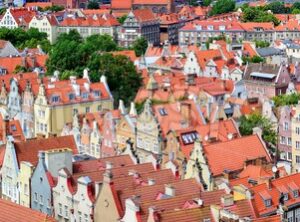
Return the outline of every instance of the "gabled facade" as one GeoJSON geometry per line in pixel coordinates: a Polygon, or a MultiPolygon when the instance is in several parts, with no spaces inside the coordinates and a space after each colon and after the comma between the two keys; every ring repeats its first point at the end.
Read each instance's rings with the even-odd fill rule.
{"type": "Polygon", "coordinates": [[[161,154],[163,145],[161,130],[158,122],[152,110],[151,104],[151,100],[147,100],[144,105],[144,109],[137,119],[137,129],[136,144],[137,150],[140,155],[141,159],[146,159],[148,155],[152,154],[150,153],[157,154],[161,154]]]}

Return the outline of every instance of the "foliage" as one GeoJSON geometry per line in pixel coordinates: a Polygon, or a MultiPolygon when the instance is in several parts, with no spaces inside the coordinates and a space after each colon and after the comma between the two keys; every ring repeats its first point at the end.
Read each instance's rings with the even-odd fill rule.
{"type": "Polygon", "coordinates": [[[6,11],[6,8],[1,8],[0,11],[0,15],[4,15],[6,11]]]}
{"type": "Polygon", "coordinates": [[[243,63],[243,64],[250,63],[260,63],[265,61],[265,59],[259,56],[255,55],[252,57],[242,57],[243,63]]]}
{"type": "Polygon", "coordinates": [[[268,143],[274,145],[272,146],[276,145],[277,141],[277,134],[273,128],[273,127],[270,121],[264,117],[259,114],[252,114],[247,117],[246,116],[242,116],[240,119],[240,126],[239,128],[241,135],[251,135],[253,132],[253,128],[258,127],[262,129],[262,138],[268,143]]]}
{"type": "Polygon", "coordinates": [[[20,73],[29,72],[30,70],[23,66],[19,65],[18,64],[13,72],[15,74],[20,73]]]}
{"type": "Polygon", "coordinates": [[[300,9],[296,8],[294,9],[293,9],[291,13],[294,14],[300,14],[300,9]]]}
{"type": "Polygon", "coordinates": [[[274,1],[276,2],[272,2],[264,7],[265,11],[269,10],[273,12],[275,14],[283,14],[290,13],[290,8],[286,7],[285,6],[284,2],[274,1]]]}
{"type": "Polygon", "coordinates": [[[139,37],[141,38],[136,39],[134,43],[133,44],[133,48],[137,56],[139,56],[144,55],[146,51],[148,46],[148,42],[147,41],[144,37],[139,37]]]}
{"type": "Polygon", "coordinates": [[[122,99],[127,106],[134,98],[137,90],[138,90],[142,83],[141,75],[136,71],[134,64],[130,61],[128,57],[120,55],[114,56],[109,53],[98,54],[100,53],[94,53],[88,62],[87,66],[90,70],[90,76],[92,81],[99,81],[101,75],[105,75],[107,78],[108,84],[111,90],[113,95],[116,102],[122,99]]]}
{"type": "Polygon", "coordinates": [[[117,18],[117,19],[120,24],[124,24],[125,20],[127,19],[127,15],[123,15],[123,16],[117,18]]]}
{"type": "Polygon", "coordinates": [[[272,13],[268,13],[265,11],[260,7],[246,7],[243,11],[242,21],[245,22],[273,22],[275,26],[279,25],[280,23],[280,22],[272,13]]]}
{"type": "Polygon", "coordinates": [[[64,6],[58,5],[54,5],[52,6],[48,6],[43,9],[41,8],[39,8],[39,11],[43,11],[41,12],[47,11],[56,12],[64,10],[64,6]]]}
{"type": "Polygon", "coordinates": [[[95,0],[90,0],[88,3],[87,8],[90,9],[99,9],[99,3],[95,0]]]}
{"type": "Polygon", "coordinates": [[[11,42],[14,46],[20,49],[23,49],[27,47],[30,48],[34,48],[38,46],[36,45],[41,45],[43,46],[50,45],[49,41],[47,39],[47,34],[42,32],[40,32],[35,28],[31,28],[26,31],[20,28],[12,29],[4,28],[0,28],[0,39],[7,40],[11,42]]]}
{"type": "Polygon", "coordinates": [[[255,40],[255,44],[257,48],[265,48],[270,46],[270,43],[266,41],[260,40],[255,40]]]}
{"type": "Polygon", "coordinates": [[[233,0],[216,0],[218,1],[214,4],[210,13],[210,15],[216,15],[224,13],[226,13],[234,11],[235,7],[235,1],[233,0]]]}
{"type": "Polygon", "coordinates": [[[203,0],[203,6],[209,6],[212,2],[212,0],[203,0]]]}
{"type": "Polygon", "coordinates": [[[300,2],[295,2],[291,8],[291,12],[292,11],[295,9],[300,9],[300,2]]]}
{"type": "Polygon", "coordinates": [[[286,94],[273,97],[272,100],[273,100],[276,107],[288,105],[293,105],[298,104],[298,102],[300,99],[300,94],[296,93],[291,93],[293,94],[286,94]]]}

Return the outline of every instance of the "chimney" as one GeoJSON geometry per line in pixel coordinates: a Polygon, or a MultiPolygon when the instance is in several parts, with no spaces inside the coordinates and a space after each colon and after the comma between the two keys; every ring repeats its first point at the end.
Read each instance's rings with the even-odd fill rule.
{"type": "Polygon", "coordinates": [[[257,134],[261,139],[262,137],[262,129],[259,127],[254,127],[253,130],[253,134],[257,134]]]}
{"type": "Polygon", "coordinates": [[[155,185],[155,180],[150,178],[148,180],[148,185],[150,186],[155,185]]]}
{"type": "Polygon", "coordinates": [[[223,195],[221,198],[221,202],[223,206],[224,207],[228,207],[233,205],[234,204],[233,195],[231,194],[225,194],[227,195],[223,195]]]}
{"type": "Polygon", "coordinates": [[[89,82],[90,82],[89,75],[89,69],[87,68],[86,67],[83,71],[83,79],[87,79],[88,81],[89,82]]]}
{"type": "Polygon", "coordinates": [[[173,197],[175,196],[175,189],[172,185],[168,184],[166,184],[165,187],[165,195],[167,195],[173,197]]]}
{"type": "Polygon", "coordinates": [[[191,104],[185,103],[184,102],[180,104],[180,109],[181,115],[186,123],[188,123],[188,125],[190,125],[191,119],[191,104]]]}
{"type": "Polygon", "coordinates": [[[128,174],[129,176],[133,176],[135,178],[139,178],[139,175],[137,171],[135,170],[129,170],[128,174]]]}
{"type": "Polygon", "coordinates": [[[107,170],[111,170],[113,167],[113,163],[109,161],[106,161],[106,168],[107,170]]]}
{"type": "Polygon", "coordinates": [[[111,171],[112,170],[106,170],[104,174],[103,175],[103,183],[109,184],[112,185],[113,183],[112,178],[113,180],[113,175],[111,171]]]}

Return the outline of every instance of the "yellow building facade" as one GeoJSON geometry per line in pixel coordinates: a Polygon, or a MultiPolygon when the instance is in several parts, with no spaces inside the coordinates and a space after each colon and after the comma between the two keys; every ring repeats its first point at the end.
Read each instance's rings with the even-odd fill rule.
{"type": "Polygon", "coordinates": [[[28,162],[26,162],[22,161],[20,167],[20,172],[18,176],[19,185],[20,195],[20,205],[27,207],[30,207],[30,195],[31,190],[30,185],[30,179],[32,175],[34,168],[32,164],[28,162]]]}

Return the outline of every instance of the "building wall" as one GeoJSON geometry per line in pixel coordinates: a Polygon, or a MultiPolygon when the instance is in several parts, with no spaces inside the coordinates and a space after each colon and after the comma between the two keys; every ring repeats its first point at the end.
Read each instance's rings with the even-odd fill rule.
{"type": "Polygon", "coordinates": [[[286,106],[280,108],[280,115],[278,127],[279,127],[278,132],[279,139],[278,148],[280,152],[280,157],[283,159],[287,160],[291,160],[292,152],[292,140],[291,129],[292,131],[291,122],[291,111],[290,107],[286,106]]]}
{"type": "Polygon", "coordinates": [[[15,149],[13,144],[9,139],[7,143],[6,142],[6,147],[1,172],[2,170],[2,198],[7,200],[11,200],[11,201],[19,204],[19,192],[18,188],[19,184],[18,178],[19,172],[19,168],[17,160],[16,155],[15,149]]]}
{"type": "Polygon", "coordinates": [[[300,105],[296,105],[295,108],[295,113],[293,117],[292,116],[291,128],[292,146],[292,172],[300,172],[300,145],[298,145],[300,142],[300,105]]]}
{"type": "Polygon", "coordinates": [[[31,89],[26,89],[22,96],[22,105],[21,122],[20,120],[21,125],[24,135],[26,138],[30,138],[34,137],[34,111],[33,107],[34,101],[34,97],[32,92],[31,89]]]}
{"type": "MultiPolygon", "coordinates": [[[[127,121],[125,116],[123,116],[120,121],[118,125],[116,127],[116,138],[119,150],[124,150],[126,147],[126,142],[129,138],[133,144],[133,147],[135,147],[136,137],[136,132],[135,128],[134,130],[132,129],[127,121]]],[[[129,115],[128,118],[130,118],[129,115]]]]}
{"type": "Polygon", "coordinates": [[[47,38],[50,42],[52,44],[55,42],[58,35],[57,31],[57,27],[50,24],[49,21],[46,16],[44,16],[40,19],[38,19],[34,16],[30,22],[29,24],[29,28],[36,28],[41,32],[43,32],[47,34],[47,38]]]}
{"type": "Polygon", "coordinates": [[[17,114],[21,113],[21,97],[19,94],[18,87],[18,83],[13,78],[10,82],[10,90],[8,94],[8,102],[7,107],[9,112],[10,118],[14,118],[17,114]]]}
{"type": "Polygon", "coordinates": [[[111,36],[114,39],[116,39],[117,29],[117,27],[80,27],[82,26],[76,27],[69,27],[59,26],[57,29],[58,34],[63,33],[67,33],[71,31],[72,30],[77,30],[81,37],[85,38],[94,34],[98,34],[102,35],[106,34],[111,36]]]}
{"type": "Polygon", "coordinates": [[[46,168],[44,160],[44,156],[42,159],[41,156],[39,162],[33,173],[31,180],[31,208],[33,209],[49,215],[52,215],[53,212],[52,207],[52,196],[51,189],[46,173],[46,168]]]}
{"type": "Polygon", "coordinates": [[[0,22],[0,27],[5,27],[11,29],[17,28],[18,27],[18,23],[15,20],[10,12],[10,9],[7,9],[6,12],[0,22]]]}
{"type": "Polygon", "coordinates": [[[30,180],[33,170],[33,165],[27,162],[21,162],[20,170],[20,174],[18,176],[19,185],[20,197],[20,205],[27,207],[31,207],[31,195],[30,197],[31,191],[31,187],[30,180]]]}

